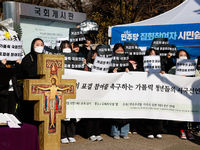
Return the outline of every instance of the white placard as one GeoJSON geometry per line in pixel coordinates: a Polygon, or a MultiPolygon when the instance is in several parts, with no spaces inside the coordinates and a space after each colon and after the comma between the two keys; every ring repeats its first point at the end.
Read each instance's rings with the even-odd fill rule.
{"type": "Polygon", "coordinates": [[[8,124],[9,128],[21,128],[17,123],[11,122],[6,123],[8,124]]]}
{"type": "Polygon", "coordinates": [[[57,37],[56,40],[56,44],[57,48],[61,46],[59,45],[63,42],[61,41],[69,40],[69,37],[57,37]]]}
{"type": "Polygon", "coordinates": [[[192,59],[194,60],[190,59],[177,59],[176,64],[176,75],[182,75],[191,76],[195,75],[197,63],[197,59],[192,59]]]}
{"type": "Polygon", "coordinates": [[[45,40],[44,45],[52,49],[52,43],[48,41],[46,41],[45,40]]]}
{"type": "Polygon", "coordinates": [[[101,57],[96,56],[94,62],[94,64],[93,64],[91,72],[106,73],[108,73],[110,65],[111,65],[112,57],[111,58],[107,58],[101,57]]]}
{"type": "Polygon", "coordinates": [[[67,69],[65,71],[65,75],[62,76],[63,79],[76,79],[77,83],[76,99],[67,99],[67,103],[66,116],[68,118],[138,118],[161,119],[171,120],[188,121],[193,121],[200,122],[200,78],[198,77],[186,77],[166,74],[156,73],[150,74],[145,72],[113,73],[107,73],[103,74],[67,69]]]}
{"type": "Polygon", "coordinates": [[[20,59],[21,61],[22,57],[22,41],[10,41],[0,40],[0,60],[4,59],[5,57],[7,60],[8,61],[17,61],[15,60],[20,59]]]}
{"type": "Polygon", "coordinates": [[[143,62],[144,70],[149,72],[150,73],[160,72],[161,71],[161,67],[160,56],[144,56],[143,62]]]}
{"type": "Polygon", "coordinates": [[[148,47],[139,47],[142,52],[146,52],[147,48],[148,47]]]}

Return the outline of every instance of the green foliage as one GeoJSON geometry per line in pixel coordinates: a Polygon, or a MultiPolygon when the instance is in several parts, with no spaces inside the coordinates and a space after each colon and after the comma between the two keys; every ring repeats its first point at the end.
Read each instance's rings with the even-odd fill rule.
{"type": "Polygon", "coordinates": [[[108,27],[116,25],[132,23],[143,20],[148,19],[163,13],[175,7],[184,1],[185,0],[113,0],[107,1],[103,0],[99,0],[96,6],[93,7],[93,12],[92,14],[88,14],[88,17],[95,21],[99,26],[99,32],[96,37],[95,41],[99,44],[107,44],[108,38],[108,27]]]}
{"type": "Polygon", "coordinates": [[[22,29],[20,25],[16,23],[13,23],[14,32],[15,30],[18,34],[19,41],[20,39],[21,41],[22,33],[22,29]]]}

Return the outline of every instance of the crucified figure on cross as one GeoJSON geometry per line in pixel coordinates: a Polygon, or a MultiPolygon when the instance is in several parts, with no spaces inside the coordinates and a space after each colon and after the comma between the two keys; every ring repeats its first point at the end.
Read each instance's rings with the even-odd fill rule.
{"type": "Polygon", "coordinates": [[[52,83],[51,87],[47,88],[37,87],[39,89],[43,91],[50,91],[50,113],[51,123],[50,128],[53,127],[53,128],[55,127],[54,122],[54,116],[55,104],[57,91],[65,91],[65,90],[69,91],[71,90],[70,87],[65,88],[61,88],[57,87],[56,82],[56,78],[52,77],[54,78],[51,78],[51,85],[52,83]]]}

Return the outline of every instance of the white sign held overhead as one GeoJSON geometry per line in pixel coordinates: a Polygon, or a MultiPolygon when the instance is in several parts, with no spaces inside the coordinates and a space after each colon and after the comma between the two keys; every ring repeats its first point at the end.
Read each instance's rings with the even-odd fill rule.
{"type": "Polygon", "coordinates": [[[2,59],[6,58],[8,62],[9,61],[17,61],[15,60],[20,59],[21,61],[22,57],[22,41],[10,41],[0,40],[0,60],[4,60],[2,59]]]}

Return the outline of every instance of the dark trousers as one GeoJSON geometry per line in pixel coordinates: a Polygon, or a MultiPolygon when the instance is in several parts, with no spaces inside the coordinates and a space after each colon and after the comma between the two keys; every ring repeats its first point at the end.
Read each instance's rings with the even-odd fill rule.
{"type": "Polygon", "coordinates": [[[1,95],[0,98],[0,113],[7,113],[8,100],[8,96],[7,95],[5,96],[6,95],[1,95]]]}
{"type": "Polygon", "coordinates": [[[144,121],[145,130],[144,131],[145,136],[151,135],[155,135],[160,134],[160,132],[161,120],[146,119],[144,121]]]}
{"type": "Polygon", "coordinates": [[[14,91],[10,91],[9,90],[8,95],[6,95],[0,96],[0,113],[4,113],[15,114],[16,106],[16,97],[14,93],[14,91]]]}
{"type": "Polygon", "coordinates": [[[9,91],[8,94],[8,113],[11,114],[15,114],[16,106],[16,100],[17,102],[16,98],[17,99],[15,95],[14,91],[9,91]]]}
{"type": "Polygon", "coordinates": [[[100,119],[86,119],[86,134],[87,138],[88,138],[93,135],[98,136],[96,135],[100,135],[100,119]]]}
{"type": "Polygon", "coordinates": [[[138,124],[139,120],[137,119],[131,119],[130,122],[130,130],[132,133],[133,129],[137,129],[136,130],[138,129],[138,124]]]}
{"type": "Polygon", "coordinates": [[[76,119],[70,119],[70,121],[66,121],[62,120],[61,123],[61,139],[69,137],[75,137],[75,131],[76,119]]]}

